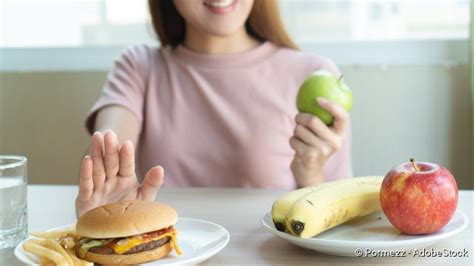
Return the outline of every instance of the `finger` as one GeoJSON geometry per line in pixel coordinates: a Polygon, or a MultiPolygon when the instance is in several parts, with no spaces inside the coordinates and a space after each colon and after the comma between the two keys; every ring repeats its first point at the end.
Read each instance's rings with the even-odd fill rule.
{"type": "Polygon", "coordinates": [[[119,176],[122,177],[127,177],[134,176],[135,174],[135,166],[134,149],[133,145],[131,141],[127,140],[128,141],[125,141],[121,149],[120,148],[119,157],[120,161],[119,165],[119,176]]]}
{"type": "Polygon", "coordinates": [[[297,137],[293,136],[290,140],[290,144],[291,148],[295,151],[297,155],[311,162],[312,161],[323,159],[329,157],[334,151],[334,149],[324,142],[325,141],[320,140],[319,144],[315,146],[311,146],[307,144],[297,137]]]}
{"type": "Polygon", "coordinates": [[[139,194],[142,200],[154,200],[156,196],[156,194],[158,190],[161,186],[163,182],[164,175],[164,171],[162,167],[160,166],[155,166],[147,172],[147,173],[140,188],[140,192],[139,194]]]}
{"type": "Polygon", "coordinates": [[[89,199],[92,194],[94,186],[93,180],[92,177],[92,162],[90,157],[86,155],[82,161],[79,178],[79,194],[78,196],[79,200],[84,201],[88,199],[89,199]]]}
{"type": "Polygon", "coordinates": [[[296,137],[307,145],[315,147],[316,146],[321,145],[322,141],[321,139],[305,126],[301,125],[302,124],[297,124],[294,131],[294,136],[296,137]]]}
{"type": "Polygon", "coordinates": [[[306,144],[302,141],[296,137],[292,136],[294,137],[291,137],[289,143],[290,143],[290,147],[298,154],[303,154],[307,148],[309,148],[307,144],[306,144]]]}
{"type": "Polygon", "coordinates": [[[340,105],[328,100],[324,98],[319,97],[316,99],[318,104],[324,109],[328,111],[334,117],[334,121],[332,127],[336,133],[340,134],[344,133],[349,119],[349,115],[347,111],[340,105]]]}
{"type": "Polygon", "coordinates": [[[115,178],[119,170],[119,149],[118,142],[116,134],[112,131],[107,131],[104,136],[105,155],[105,159],[106,179],[113,178],[115,178]]]}
{"type": "Polygon", "coordinates": [[[104,147],[103,139],[103,135],[99,132],[95,132],[91,139],[90,153],[92,160],[93,167],[92,169],[92,173],[94,185],[94,190],[99,190],[102,186],[105,180],[105,174],[103,156],[104,147]]]}
{"type": "Polygon", "coordinates": [[[322,120],[315,116],[310,114],[304,113],[299,113],[296,117],[295,119],[296,123],[304,126],[311,131],[311,132],[324,141],[331,142],[337,142],[337,137],[338,137],[322,120]]]}
{"type": "Polygon", "coordinates": [[[305,162],[310,164],[311,165],[318,160],[321,159],[321,149],[317,148],[314,148],[306,144],[302,141],[296,137],[292,137],[291,139],[290,137],[290,146],[295,150],[297,157],[301,158],[305,162]]]}

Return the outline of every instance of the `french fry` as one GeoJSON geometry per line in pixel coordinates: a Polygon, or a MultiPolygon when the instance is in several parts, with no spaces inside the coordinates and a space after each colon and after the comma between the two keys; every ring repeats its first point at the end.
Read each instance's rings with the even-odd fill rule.
{"type": "Polygon", "coordinates": [[[67,261],[67,265],[75,265],[73,261],[73,260],[62,246],[57,241],[50,239],[32,239],[31,242],[33,243],[49,249],[55,251],[61,255],[67,261]]]}
{"type": "Polygon", "coordinates": [[[86,261],[81,259],[76,256],[74,251],[72,250],[67,250],[68,253],[71,257],[73,261],[75,266],[77,265],[82,266],[93,266],[93,263],[91,262],[86,261]]]}
{"type": "Polygon", "coordinates": [[[45,266],[51,266],[49,265],[53,266],[55,265],[54,263],[45,257],[40,257],[40,265],[45,266]]]}
{"type": "Polygon", "coordinates": [[[37,244],[32,241],[34,240],[29,240],[23,244],[23,247],[25,251],[30,252],[41,257],[43,257],[51,261],[56,265],[62,266],[66,266],[68,265],[68,261],[59,253],[53,250],[37,244]]]}
{"type": "Polygon", "coordinates": [[[64,237],[59,239],[59,244],[66,249],[70,249],[75,247],[76,243],[75,239],[71,237],[64,237]]]}
{"type": "Polygon", "coordinates": [[[71,258],[73,262],[73,265],[82,265],[82,263],[80,259],[76,256],[75,257],[74,251],[70,250],[66,250],[66,251],[71,258]]]}
{"type": "Polygon", "coordinates": [[[61,245],[57,241],[50,239],[44,239],[40,240],[31,240],[35,242],[32,243],[36,243],[47,248],[49,248],[57,252],[63,256],[69,265],[74,265],[72,260],[69,255],[61,245]]]}
{"type": "Polygon", "coordinates": [[[25,242],[23,247],[25,251],[29,252],[38,256],[40,261],[38,262],[42,265],[77,266],[93,266],[93,263],[81,259],[76,256],[74,248],[79,237],[75,230],[75,226],[60,230],[53,231],[35,232],[30,233],[31,235],[36,237],[25,242]]]}

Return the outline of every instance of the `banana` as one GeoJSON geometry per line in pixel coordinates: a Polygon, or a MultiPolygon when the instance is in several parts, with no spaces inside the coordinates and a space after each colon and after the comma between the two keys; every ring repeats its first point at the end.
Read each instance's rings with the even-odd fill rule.
{"type": "Polygon", "coordinates": [[[355,218],[365,216],[381,209],[379,199],[379,194],[383,177],[360,177],[325,183],[326,185],[317,189],[311,190],[298,199],[287,213],[284,221],[286,229],[292,234],[304,238],[312,237],[318,234],[355,218]]]}
{"type": "Polygon", "coordinates": [[[287,228],[285,224],[285,220],[286,216],[295,203],[304,196],[309,193],[328,186],[336,185],[342,182],[347,182],[352,179],[350,178],[345,179],[335,182],[325,182],[315,186],[306,187],[289,192],[283,195],[273,203],[272,208],[272,219],[277,230],[284,232],[290,232],[288,228],[287,228]]]}
{"type": "Polygon", "coordinates": [[[315,190],[326,186],[331,183],[323,183],[317,186],[307,187],[292,191],[287,193],[283,195],[273,203],[272,208],[272,219],[274,223],[276,230],[284,232],[289,232],[285,225],[285,218],[288,212],[292,207],[295,203],[297,201],[304,196],[309,193],[315,190]]]}

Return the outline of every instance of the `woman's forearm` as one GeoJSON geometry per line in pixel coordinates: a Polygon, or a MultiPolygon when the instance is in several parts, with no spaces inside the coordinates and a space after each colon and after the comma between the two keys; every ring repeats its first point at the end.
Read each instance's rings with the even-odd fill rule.
{"type": "Polygon", "coordinates": [[[121,106],[115,105],[110,105],[112,106],[107,106],[98,111],[95,121],[94,126],[94,131],[98,131],[103,133],[107,130],[111,130],[115,132],[118,138],[119,143],[123,143],[124,141],[128,140],[132,141],[133,145],[137,147],[140,128],[138,120],[132,112],[125,108],[121,106]]]}

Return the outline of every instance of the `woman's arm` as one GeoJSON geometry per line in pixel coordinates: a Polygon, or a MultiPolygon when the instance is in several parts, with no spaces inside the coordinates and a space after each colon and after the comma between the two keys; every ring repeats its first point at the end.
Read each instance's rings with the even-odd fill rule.
{"type": "Polygon", "coordinates": [[[114,131],[117,135],[118,141],[121,144],[125,142],[126,140],[130,140],[134,146],[137,146],[139,131],[140,126],[138,120],[133,113],[129,110],[121,106],[117,105],[109,105],[99,110],[96,115],[93,132],[98,131],[104,134],[106,130],[110,130],[114,131]]]}
{"type": "Polygon", "coordinates": [[[118,106],[108,106],[99,110],[94,124],[96,132],[91,136],[89,155],[85,156],[82,162],[79,179],[79,191],[76,201],[76,213],[77,218],[90,209],[109,203],[113,202],[133,200],[154,200],[157,192],[163,181],[164,172],[160,166],[153,167],[146,174],[142,183],[138,184],[135,168],[134,143],[138,142],[139,128],[138,119],[129,111],[126,108],[118,106]],[[118,136],[114,133],[117,132],[118,136]]]}

